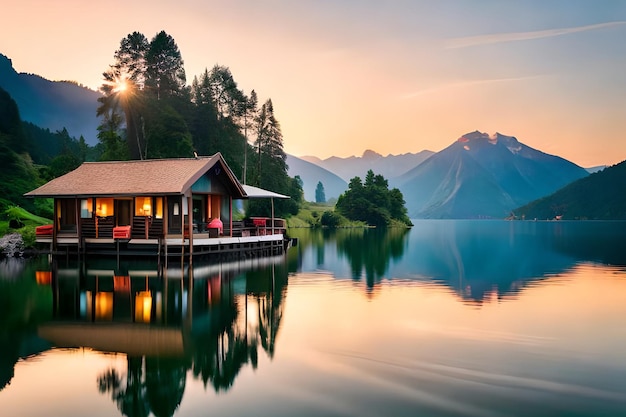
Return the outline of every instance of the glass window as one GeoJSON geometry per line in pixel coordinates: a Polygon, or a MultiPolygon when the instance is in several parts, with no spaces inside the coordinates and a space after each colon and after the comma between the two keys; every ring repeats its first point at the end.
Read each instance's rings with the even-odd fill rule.
{"type": "Polygon", "coordinates": [[[156,198],[155,199],[155,218],[162,219],[163,217],[163,198],[159,197],[158,197],[156,198]]]}
{"type": "Polygon", "coordinates": [[[96,198],[96,216],[101,217],[112,216],[114,213],[114,207],[113,198],[96,198]]]}
{"type": "Polygon", "coordinates": [[[82,199],[81,202],[81,218],[91,218],[93,214],[93,208],[92,199],[82,199]]]}
{"type": "Polygon", "coordinates": [[[153,214],[152,205],[152,201],[151,197],[135,197],[135,216],[150,216],[153,214]]]}

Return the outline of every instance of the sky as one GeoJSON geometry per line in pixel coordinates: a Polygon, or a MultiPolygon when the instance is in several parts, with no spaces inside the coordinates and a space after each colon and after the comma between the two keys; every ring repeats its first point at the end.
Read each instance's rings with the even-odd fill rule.
{"type": "Polygon", "coordinates": [[[34,73],[51,80],[71,80],[97,90],[121,40],[136,30],[150,39],[163,30],[174,38],[182,54],[188,82],[216,64],[229,67],[237,84],[248,95],[254,88],[261,103],[270,97],[283,132],[285,152],[298,156],[336,157],[360,156],[368,148],[383,155],[444,149],[465,133],[476,131],[509,135],[534,148],[563,157],[582,166],[610,165],[626,160],[626,1],[616,0],[471,0],[295,0],[176,0],[110,0],[104,3],[81,0],[9,0],[2,8],[0,52],[10,58],[17,72],[34,73]]]}

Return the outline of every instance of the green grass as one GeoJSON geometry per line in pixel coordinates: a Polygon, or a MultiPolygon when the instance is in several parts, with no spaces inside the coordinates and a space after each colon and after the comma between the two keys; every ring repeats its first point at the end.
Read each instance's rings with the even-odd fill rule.
{"type": "Polygon", "coordinates": [[[11,219],[21,220],[23,222],[29,221],[38,225],[52,224],[51,220],[33,214],[22,208],[18,206],[10,206],[4,213],[6,218],[11,219]]]}
{"type": "Polygon", "coordinates": [[[10,233],[17,233],[21,234],[26,247],[33,247],[36,240],[36,227],[42,225],[51,224],[52,220],[37,216],[18,206],[9,206],[2,214],[2,219],[0,219],[0,237],[10,233]],[[9,225],[11,220],[19,220],[24,226],[16,229],[9,228],[9,225]]]}
{"type": "MultiPolygon", "coordinates": [[[[321,218],[324,212],[334,210],[334,206],[325,204],[307,202],[303,204],[296,216],[292,216],[287,219],[287,228],[301,228],[322,227],[321,222],[321,218]]],[[[336,227],[345,228],[358,228],[369,227],[366,223],[358,221],[351,221],[341,216],[341,223],[336,227]]]]}

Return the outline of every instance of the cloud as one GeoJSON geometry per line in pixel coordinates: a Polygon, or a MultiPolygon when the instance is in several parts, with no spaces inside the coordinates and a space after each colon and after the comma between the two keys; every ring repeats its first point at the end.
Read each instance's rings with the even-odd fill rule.
{"type": "Polygon", "coordinates": [[[448,39],[445,44],[447,49],[462,48],[480,45],[493,44],[536,39],[552,37],[606,28],[610,27],[626,25],[626,21],[617,21],[569,28],[541,30],[539,31],[492,34],[459,38],[448,39]]]}
{"type": "Polygon", "coordinates": [[[450,89],[469,86],[494,83],[509,82],[540,78],[545,75],[533,75],[529,76],[502,78],[484,79],[455,81],[444,84],[435,85],[400,95],[400,99],[412,99],[424,95],[440,91],[446,89],[450,89]]]}

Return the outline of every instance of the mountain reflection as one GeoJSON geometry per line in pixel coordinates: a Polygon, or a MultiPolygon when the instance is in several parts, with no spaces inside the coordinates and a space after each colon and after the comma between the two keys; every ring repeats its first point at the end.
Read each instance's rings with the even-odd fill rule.
{"type": "Polygon", "coordinates": [[[88,347],[99,351],[126,354],[126,372],[114,368],[103,370],[97,381],[100,392],[110,397],[124,416],[172,416],[180,403],[185,390],[188,371],[216,392],[229,390],[243,366],[250,365],[256,369],[260,351],[272,358],[281,321],[287,283],[287,270],[282,256],[225,264],[196,264],[192,269],[187,266],[159,269],[155,264],[134,262],[120,265],[102,260],[91,260],[85,263],[53,267],[48,285],[52,290],[53,319],[38,326],[38,335],[58,347],[88,347]]]}
{"type": "Polygon", "coordinates": [[[382,278],[438,283],[452,289],[464,302],[479,303],[489,300],[514,298],[531,283],[565,272],[582,262],[595,262],[613,265],[626,265],[626,254],[623,250],[626,222],[589,222],[477,221],[417,220],[410,231],[400,229],[376,230],[301,231],[298,235],[300,260],[299,268],[303,271],[321,269],[331,271],[335,277],[359,280],[364,276],[368,293],[374,290],[382,278]]]}

